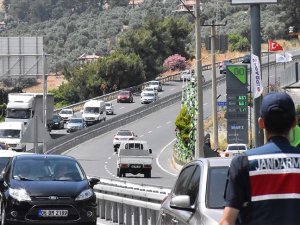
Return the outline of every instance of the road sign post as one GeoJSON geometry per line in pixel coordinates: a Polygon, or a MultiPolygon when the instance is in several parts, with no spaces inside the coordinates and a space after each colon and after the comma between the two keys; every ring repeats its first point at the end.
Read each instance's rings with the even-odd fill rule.
{"type": "Polygon", "coordinates": [[[227,73],[226,74],[226,79],[227,85],[226,89],[227,95],[227,144],[236,143],[241,143],[248,144],[248,94],[247,96],[248,91],[247,70],[247,65],[227,65],[226,68],[227,73]]]}

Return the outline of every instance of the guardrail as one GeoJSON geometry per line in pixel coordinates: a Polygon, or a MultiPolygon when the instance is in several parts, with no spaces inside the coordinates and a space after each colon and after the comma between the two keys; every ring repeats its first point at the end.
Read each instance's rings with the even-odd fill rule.
{"type": "Polygon", "coordinates": [[[95,185],[94,190],[97,198],[98,208],[98,215],[100,219],[104,219],[113,223],[131,225],[131,224],[138,225],[155,225],[157,220],[162,200],[170,193],[171,189],[163,187],[129,183],[125,181],[119,181],[100,178],[99,184],[95,185]]]}

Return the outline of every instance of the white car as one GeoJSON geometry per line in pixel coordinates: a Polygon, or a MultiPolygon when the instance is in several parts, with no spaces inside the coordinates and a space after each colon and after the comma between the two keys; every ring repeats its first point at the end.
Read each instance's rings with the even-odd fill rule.
{"type": "Polygon", "coordinates": [[[141,97],[143,97],[144,93],[147,92],[153,92],[157,95],[158,95],[158,91],[153,87],[148,87],[148,86],[144,88],[141,93],[141,97]]]}
{"type": "Polygon", "coordinates": [[[66,122],[70,120],[74,115],[74,113],[73,109],[62,109],[59,113],[59,114],[62,118],[64,122],[66,122]]]}
{"type": "Polygon", "coordinates": [[[160,81],[152,80],[154,81],[149,81],[148,84],[149,87],[152,87],[159,92],[162,91],[162,86],[160,81]]]}
{"type": "Polygon", "coordinates": [[[113,147],[115,152],[117,152],[118,148],[119,148],[121,143],[125,141],[132,140],[136,140],[134,139],[138,136],[136,136],[133,131],[127,130],[120,130],[114,135],[113,142],[113,147]]]}
{"type": "Polygon", "coordinates": [[[13,157],[17,155],[26,154],[32,154],[34,153],[24,152],[18,152],[11,150],[1,150],[0,153],[0,172],[4,169],[9,160],[13,157]]]}
{"type": "Polygon", "coordinates": [[[144,92],[143,96],[141,98],[141,104],[146,104],[154,102],[157,100],[157,94],[156,96],[155,92],[144,92]]]}
{"type": "Polygon", "coordinates": [[[239,143],[236,143],[232,144],[228,144],[227,148],[226,149],[221,156],[226,157],[231,157],[242,153],[248,150],[248,148],[246,144],[239,143]]]}
{"type": "Polygon", "coordinates": [[[105,104],[106,114],[108,114],[113,115],[114,113],[114,107],[112,103],[113,102],[106,102],[105,104]]]}
{"type": "Polygon", "coordinates": [[[181,72],[180,79],[182,81],[190,81],[192,76],[191,72],[189,71],[191,70],[185,70],[181,72]]]}

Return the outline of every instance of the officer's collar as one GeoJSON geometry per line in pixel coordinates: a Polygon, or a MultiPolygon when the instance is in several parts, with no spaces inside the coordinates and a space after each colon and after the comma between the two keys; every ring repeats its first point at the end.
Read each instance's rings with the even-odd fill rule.
{"type": "Polygon", "coordinates": [[[269,138],[268,141],[269,142],[288,142],[289,144],[289,139],[283,136],[273,136],[269,138]]]}

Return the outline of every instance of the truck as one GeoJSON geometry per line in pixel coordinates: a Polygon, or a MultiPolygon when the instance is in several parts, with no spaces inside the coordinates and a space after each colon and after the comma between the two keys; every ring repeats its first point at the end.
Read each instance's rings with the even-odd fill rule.
{"type": "Polygon", "coordinates": [[[86,125],[86,126],[95,124],[106,120],[106,111],[105,102],[101,100],[88,100],[84,105],[82,114],[82,118],[83,118],[86,125]]]}
{"type": "MultiPolygon", "coordinates": [[[[23,122],[26,127],[36,114],[43,122],[43,117],[44,113],[43,108],[43,93],[8,93],[8,102],[6,112],[5,122],[23,122]]],[[[46,106],[47,112],[47,116],[46,121],[48,130],[51,131],[53,121],[52,121],[54,106],[54,96],[51,94],[47,94],[47,102],[46,106]]]]}
{"type": "Polygon", "coordinates": [[[126,177],[126,173],[130,173],[135,175],[138,174],[144,174],[145,179],[146,178],[151,178],[152,163],[153,159],[152,155],[152,150],[148,148],[148,145],[146,141],[132,140],[134,141],[129,141],[120,145],[120,148],[118,152],[117,165],[117,176],[120,177],[126,177]]]}
{"type": "Polygon", "coordinates": [[[21,143],[21,138],[22,138],[26,128],[23,122],[19,121],[20,122],[1,122],[0,125],[0,143],[6,145],[7,147],[7,149],[17,151],[26,151],[26,147],[25,143],[21,143]]]}

